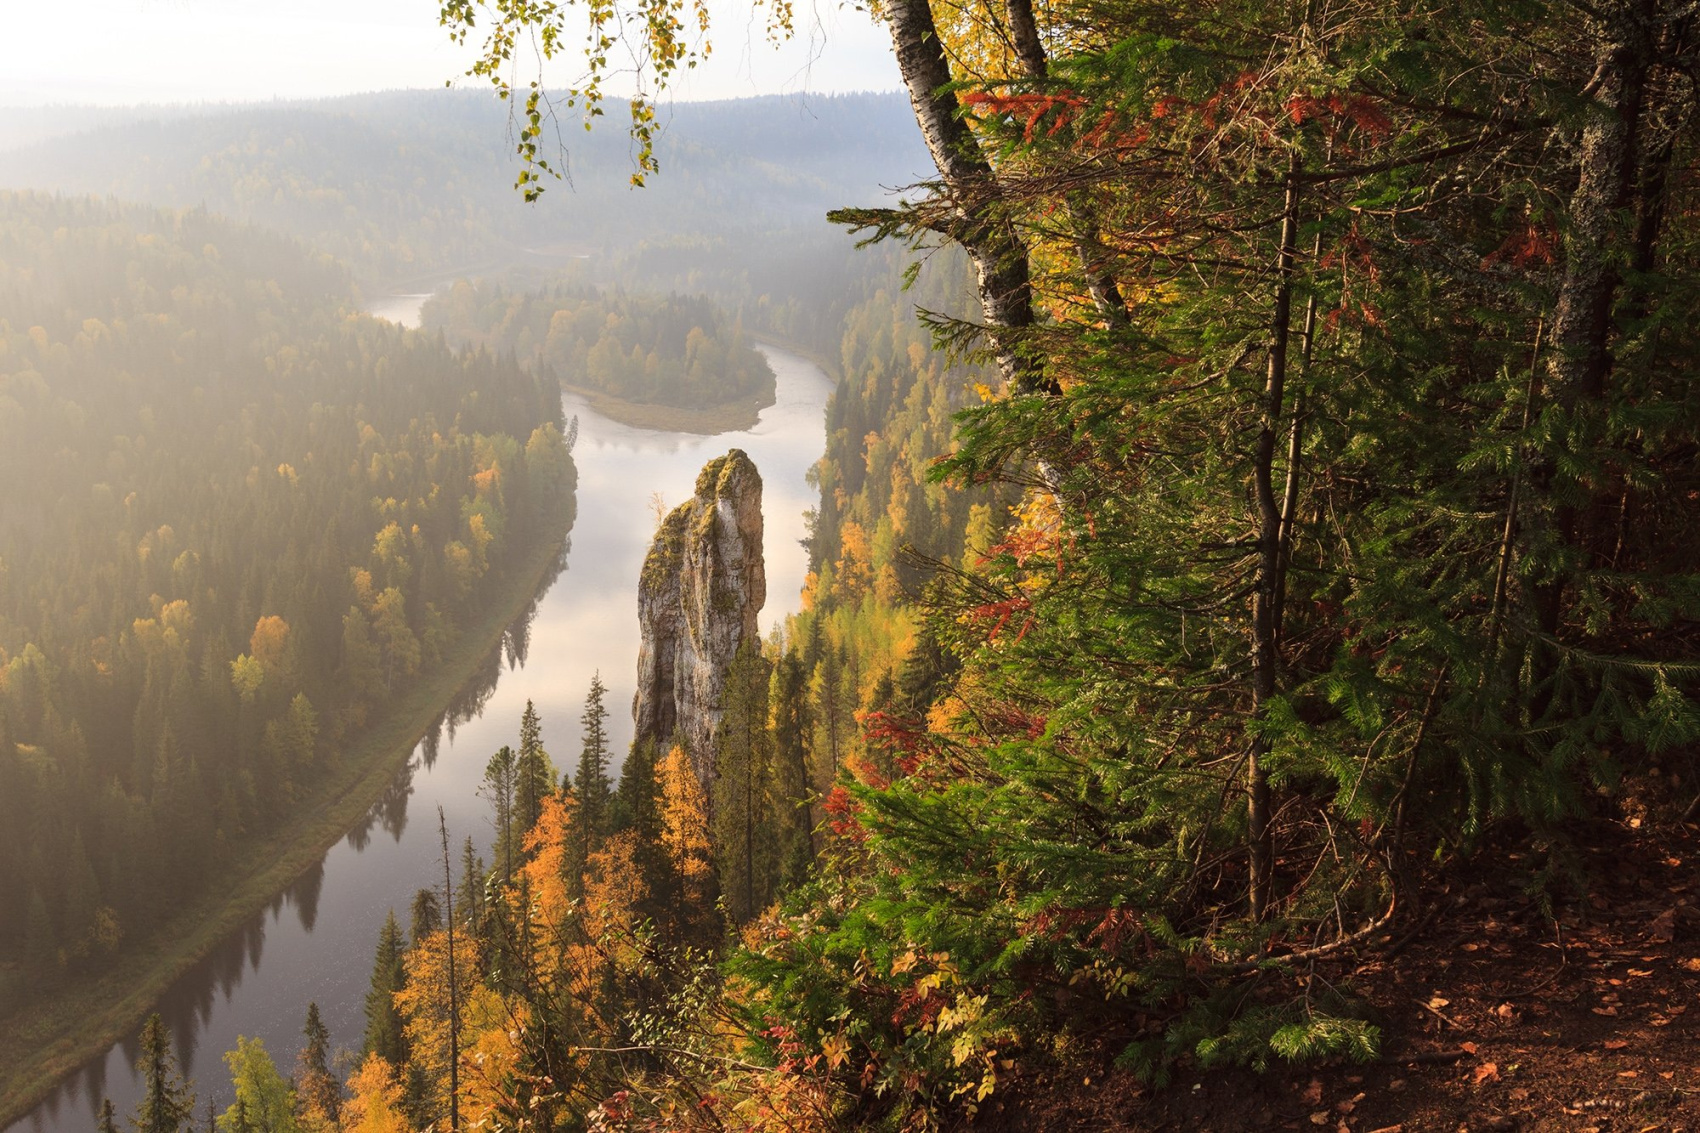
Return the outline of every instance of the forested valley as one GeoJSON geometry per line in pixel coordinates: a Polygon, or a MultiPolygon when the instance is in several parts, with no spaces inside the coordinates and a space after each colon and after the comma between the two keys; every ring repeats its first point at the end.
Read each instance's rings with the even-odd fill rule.
{"type": "Polygon", "coordinates": [[[295,814],[358,734],[416,675],[433,668],[538,543],[558,538],[571,507],[574,473],[556,391],[512,363],[463,353],[355,314],[344,269],[285,240],[208,216],[11,193],[0,199],[0,475],[9,488],[0,538],[0,1015],[99,968],[199,898],[241,848],[295,814]]]}
{"type": "MultiPolygon", "coordinates": [[[[811,350],[835,370],[798,610],[726,664],[709,750],[693,750],[683,730],[614,751],[600,674],[584,696],[577,745],[529,704],[482,770],[491,838],[452,832],[440,816],[439,884],[398,895],[374,949],[360,1046],[338,1064],[304,995],[306,1047],[292,1054],[245,1038],[228,1056],[219,1133],[390,1133],[405,1130],[1692,1129],[1700,1121],[1700,388],[1696,383],[1696,13],[1676,2],[880,5],[935,172],[899,200],[834,201],[833,219],[871,244],[652,230],[557,265],[552,290],[526,291],[546,266],[504,254],[510,274],[435,299],[437,326],[502,352],[440,356],[537,391],[561,319],[559,365],[691,357],[687,320],[705,340],[759,330],[811,350]]],[[[342,716],[301,667],[280,680],[267,596],[228,617],[224,651],[198,671],[257,756],[291,772],[297,688],[321,730],[342,716]]],[[[200,633],[172,623],[175,590],[76,636],[54,664],[99,676],[98,658],[142,655],[132,682],[154,688],[143,638],[200,633]]],[[[338,599],[392,661],[374,604],[389,577],[384,531],[373,519],[336,562],[338,599]]],[[[176,1133],[197,1119],[159,1022],[140,1041],[147,1099],[138,1133],[176,1133]]],[[[122,788],[183,743],[140,692],[124,721],[122,788]]],[[[13,689],[36,687],[8,642],[7,733],[22,769],[57,770],[13,689]]],[[[475,542],[473,504],[411,554],[475,542]]],[[[179,545],[125,527],[139,577],[179,545]]],[[[656,508],[657,548],[702,513],[656,508]]],[[[93,332],[45,326],[8,356],[93,332]]],[[[32,918],[63,952],[67,904],[32,918]]],[[[380,465],[360,448],[337,466],[358,481],[380,465]]],[[[363,260],[365,272],[396,272],[395,252],[363,260]]]]}

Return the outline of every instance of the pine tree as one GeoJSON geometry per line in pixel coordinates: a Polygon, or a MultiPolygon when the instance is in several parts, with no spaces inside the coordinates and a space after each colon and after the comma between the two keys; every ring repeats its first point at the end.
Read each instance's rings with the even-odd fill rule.
{"type": "Polygon", "coordinates": [[[97,1120],[97,1133],[117,1133],[114,1110],[110,1098],[103,1098],[101,1104],[97,1120]]]}
{"type": "Polygon", "coordinates": [[[180,1077],[175,1059],[169,1048],[169,1039],[161,1016],[156,1012],[147,1018],[141,1032],[137,1068],[143,1079],[143,1095],[130,1122],[136,1133],[178,1133],[193,1117],[195,1099],[192,1091],[180,1077]]]}
{"type": "Polygon", "coordinates": [[[379,1056],[396,1068],[406,1064],[406,1050],[402,1023],[394,1002],[394,994],[402,988],[405,977],[404,957],[405,945],[399,924],[392,909],[380,931],[365,1009],[367,1023],[362,1046],[363,1057],[379,1056]]]}

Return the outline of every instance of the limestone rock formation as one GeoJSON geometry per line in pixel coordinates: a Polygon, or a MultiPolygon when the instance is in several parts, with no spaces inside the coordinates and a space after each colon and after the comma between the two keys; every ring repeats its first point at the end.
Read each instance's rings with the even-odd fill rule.
{"type": "Polygon", "coordinates": [[[723,694],[729,669],[741,642],[758,639],[757,617],[766,597],[760,475],[746,453],[736,448],[705,465],[698,478],[694,497],[673,510],[660,525],[644,564],[639,591],[640,650],[634,712],[637,740],[667,744],[676,730],[682,733],[699,779],[707,783],[712,770],[714,745],[723,711],[723,694]]]}

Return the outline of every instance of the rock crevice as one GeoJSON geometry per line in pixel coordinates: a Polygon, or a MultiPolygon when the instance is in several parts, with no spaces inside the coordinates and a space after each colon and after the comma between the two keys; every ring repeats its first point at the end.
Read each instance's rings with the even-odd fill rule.
{"type": "Polygon", "coordinates": [[[766,597],[760,474],[746,453],[736,448],[705,465],[697,480],[694,496],[665,516],[644,562],[639,590],[640,653],[633,709],[637,742],[653,741],[659,748],[681,733],[699,779],[706,784],[712,773],[714,747],[723,710],[726,678],[735,654],[744,641],[758,639],[757,617],[766,597]]]}

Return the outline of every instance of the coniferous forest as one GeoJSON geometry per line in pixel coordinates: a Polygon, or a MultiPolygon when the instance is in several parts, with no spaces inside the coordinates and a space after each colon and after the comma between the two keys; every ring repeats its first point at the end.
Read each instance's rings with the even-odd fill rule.
{"type": "MultiPolygon", "coordinates": [[[[0,885],[2,975],[96,964],[228,841],[265,827],[343,736],[450,640],[460,615],[574,481],[555,380],[678,405],[760,386],[743,328],[811,350],[833,371],[798,608],[726,660],[710,752],[679,734],[614,750],[602,673],[585,689],[578,731],[527,706],[483,768],[484,834],[441,838],[432,887],[400,894],[374,945],[360,1044],[336,1060],[313,1002],[298,1058],[246,1038],[227,1056],[218,1133],[928,1129],[1673,1129],[1700,1123],[1700,844],[1700,346],[1698,13],[1676,0],[1212,3],[880,3],[932,175],[879,205],[846,199],[830,218],[871,248],[807,265],[722,228],[698,243],[641,240],[538,291],[522,275],[454,285],[425,316],[474,351],[347,317],[344,267],[204,214],[8,197],[0,464],[26,504],[0,517],[1,702],[0,885]],[[225,541],[249,525],[277,543],[255,557],[225,541]],[[228,265],[265,261],[261,289],[228,265]]],[[[140,1133],[179,1133],[197,1114],[157,1016],[142,1029],[140,1133]]],[[[559,9],[447,0],[441,16],[500,61],[514,27],[563,35],[559,9]]],[[[637,32],[661,78],[690,60],[664,8],[637,32]]],[[[668,155],[635,102],[636,179],[665,180],[668,155]]],[[[519,193],[562,193],[529,133],[519,193]]]]}
{"type": "Polygon", "coordinates": [[[559,374],[572,385],[640,404],[656,403],[681,408],[709,408],[744,399],[765,406],[773,401],[773,375],[764,359],[746,343],[740,321],[724,327],[717,306],[705,296],[637,297],[562,290],[512,293],[462,282],[425,303],[421,319],[428,330],[441,330],[453,341],[513,355],[540,373],[559,374]]]}
{"type": "Polygon", "coordinates": [[[351,316],[346,273],[286,240],[210,217],[23,194],[0,197],[0,293],[7,319],[0,368],[0,471],[11,490],[0,524],[0,862],[0,1009],[16,1008],[43,979],[93,971],[198,895],[232,852],[292,814],[344,747],[416,675],[433,667],[531,544],[559,527],[575,478],[555,395],[528,372],[351,316]]]}

